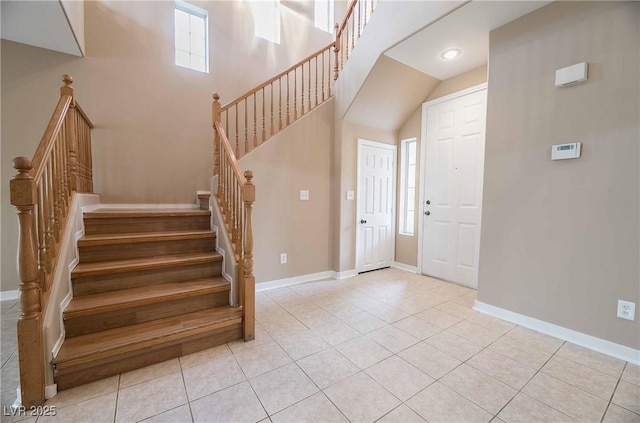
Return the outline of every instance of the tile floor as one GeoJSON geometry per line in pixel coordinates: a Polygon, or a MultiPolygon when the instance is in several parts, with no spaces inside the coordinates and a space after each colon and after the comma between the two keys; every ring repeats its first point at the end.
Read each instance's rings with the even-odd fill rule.
{"type": "MultiPolygon", "coordinates": [[[[57,405],[57,417],[39,417],[36,422],[305,422],[543,422],[640,422],[640,371],[639,367],[471,310],[476,291],[391,268],[340,281],[321,281],[258,293],[256,299],[256,340],[249,343],[235,342],[61,392],[46,405],[57,405]]],[[[10,348],[18,306],[2,303],[2,406],[13,398],[4,390],[17,384],[16,352],[10,348]]],[[[3,416],[3,423],[20,420],[3,416]]],[[[36,417],[22,421],[33,423],[36,417]]]]}

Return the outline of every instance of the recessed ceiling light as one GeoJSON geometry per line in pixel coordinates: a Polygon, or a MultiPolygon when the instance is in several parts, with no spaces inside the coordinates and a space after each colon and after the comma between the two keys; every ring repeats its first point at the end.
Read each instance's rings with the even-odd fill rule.
{"type": "Polygon", "coordinates": [[[445,60],[452,60],[460,56],[462,52],[460,49],[456,48],[452,48],[452,49],[445,50],[445,51],[441,53],[441,58],[445,60]]]}

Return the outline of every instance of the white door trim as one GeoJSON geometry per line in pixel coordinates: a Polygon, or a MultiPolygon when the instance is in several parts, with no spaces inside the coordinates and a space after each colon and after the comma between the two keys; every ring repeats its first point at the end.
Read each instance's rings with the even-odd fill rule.
{"type": "Polygon", "coordinates": [[[423,274],[423,265],[422,261],[423,253],[423,216],[425,209],[424,205],[425,191],[425,183],[424,183],[426,168],[425,170],[427,134],[427,115],[429,107],[457,98],[461,97],[483,90],[487,90],[487,82],[481,84],[423,103],[421,114],[421,124],[419,169],[420,187],[419,194],[419,207],[417,211],[419,214],[417,231],[418,235],[417,268],[418,274],[423,274]]]}
{"type": "Polygon", "coordinates": [[[355,253],[356,273],[360,272],[362,268],[360,261],[360,257],[358,253],[361,248],[358,234],[359,226],[359,219],[362,212],[359,199],[360,189],[360,164],[361,146],[368,146],[386,149],[393,151],[393,163],[394,169],[392,187],[392,216],[393,216],[391,240],[391,265],[395,259],[396,232],[397,216],[396,210],[397,156],[397,146],[390,144],[358,138],[357,143],[357,154],[356,159],[357,163],[356,186],[356,214],[354,222],[355,228],[355,253]]]}

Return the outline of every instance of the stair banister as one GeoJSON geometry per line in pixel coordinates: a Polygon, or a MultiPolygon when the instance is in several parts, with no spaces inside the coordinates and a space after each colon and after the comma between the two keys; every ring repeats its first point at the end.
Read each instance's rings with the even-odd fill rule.
{"type": "Polygon", "coordinates": [[[44,404],[45,366],[42,319],[47,307],[49,295],[58,258],[58,252],[72,197],[75,192],[93,192],[90,130],[94,126],[74,99],[73,80],[69,75],[62,75],[63,85],[60,89],[60,98],[33,158],[18,157],[13,160],[13,167],[19,172],[10,182],[10,202],[18,211],[19,236],[18,249],[18,266],[21,315],[17,323],[18,348],[22,405],[26,407],[44,404]]]}

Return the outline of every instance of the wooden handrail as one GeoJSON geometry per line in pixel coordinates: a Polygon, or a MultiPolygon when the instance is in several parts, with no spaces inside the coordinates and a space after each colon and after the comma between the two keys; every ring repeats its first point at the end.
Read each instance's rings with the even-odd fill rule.
{"type": "Polygon", "coordinates": [[[343,23],[339,25],[336,35],[338,36],[341,34],[348,23],[349,22],[349,18],[353,15],[353,11],[358,3],[360,1],[358,0],[352,0],[345,14],[345,16],[342,22],[343,23]]]}
{"type": "Polygon", "coordinates": [[[11,203],[18,210],[19,224],[18,265],[21,314],[17,324],[18,347],[22,404],[25,408],[44,404],[45,364],[43,341],[42,312],[46,309],[56,267],[61,241],[67,221],[72,196],[76,192],[93,192],[90,130],[94,126],[74,100],[73,79],[67,75],[63,75],[62,80],[64,84],[60,89],[60,98],[32,160],[25,157],[18,157],[13,160],[13,167],[19,172],[10,182],[11,203]]]}

